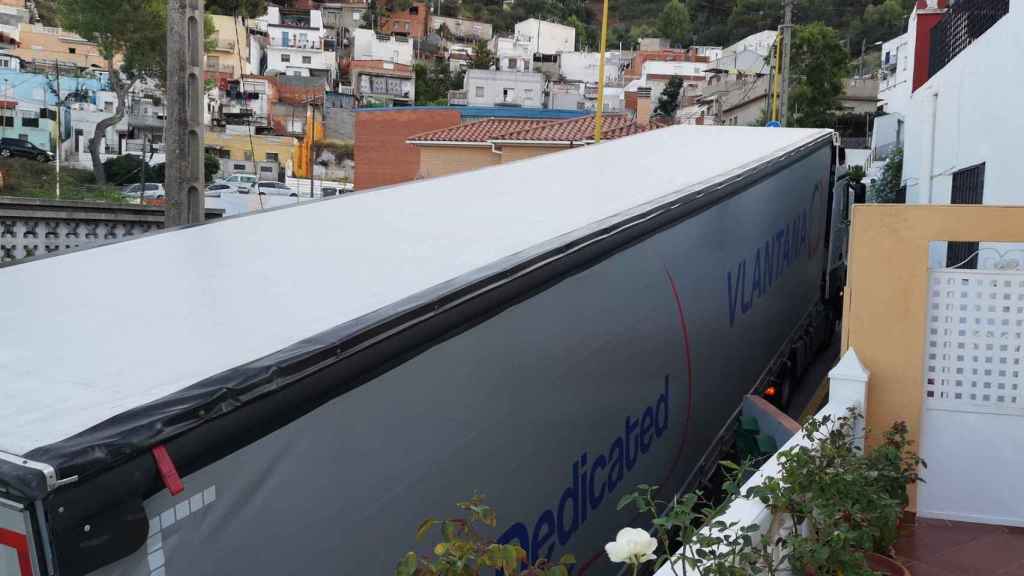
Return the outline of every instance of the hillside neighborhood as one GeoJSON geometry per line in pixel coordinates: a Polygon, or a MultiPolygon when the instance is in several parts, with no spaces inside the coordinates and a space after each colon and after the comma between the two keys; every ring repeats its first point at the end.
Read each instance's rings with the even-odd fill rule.
{"type": "MultiPolygon", "coordinates": [[[[724,46],[687,45],[666,37],[638,37],[607,51],[604,82],[598,82],[600,54],[594,50],[592,29],[530,17],[499,31],[493,23],[457,15],[488,12],[446,1],[440,14],[438,3],[368,1],[339,3],[297,1],[260,4],[252,15],[207,14],[204,68],[204,145],[211,160],[207,179],[227,179],[236,174],[289,184],[309,196],[321,179],[342,190],[365,189],[453,171],[433,166],[438,146],[425,144],[417,135],[482,120],[491,122],[474,130],[472,143],[490,142],[502,134],[502,120],[565,121],[594,114],[600,97],[605,114],[632,119],[610,138],[671,124],[761,126],[778,114],[781,44],[777,29],[755,31],[724,46]],[[397,122],[379,114],[387,110],[402,114],[397,122]]],[[[161,170],[142,176],[141,157],[150,168],[163,164],[165,98],[159,77],[139,73],[129,86],[110,82],[110,66],[121,64],[124,55],[103,56],[104,49],[69,28],[42,24],[38,2],[6,0],[0,6],[0,69],[4,138],[25,140],[69,169],[95,170],[104,163],[119,185],[161,177],[161,170]]],[[[830,126],[839,129],[848,148],[868,150],[876,122],[892,104],[890,62],[897,61],[893,40],[884,46],[884,59],[877,43],[870,47],[874,64],[864,66],[864,54],[839,74],[840,90],[826,105],[830,126]]],[[[583,120],[564,134],[544,137],[535,145],[548,151],[587,143],[583,120]]],[[[465,151],[455,164],[469,167],[493,164],[500,160],[465,151]]],[[[500,161],[523,156],[516,150],[500,161]]],[[[891,126],[893,113],[881,123],[891,126]]]]}

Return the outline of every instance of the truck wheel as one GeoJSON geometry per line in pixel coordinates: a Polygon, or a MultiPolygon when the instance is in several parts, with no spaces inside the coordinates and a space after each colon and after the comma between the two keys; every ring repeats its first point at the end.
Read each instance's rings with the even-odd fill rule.
{"type": "Polygon", "coordinates": [[[0,150],[0,156],[4,157],[5,158],[9,158],[11,155],[11,151],[8,149],[2,149],[4,150],[0,150]]]}

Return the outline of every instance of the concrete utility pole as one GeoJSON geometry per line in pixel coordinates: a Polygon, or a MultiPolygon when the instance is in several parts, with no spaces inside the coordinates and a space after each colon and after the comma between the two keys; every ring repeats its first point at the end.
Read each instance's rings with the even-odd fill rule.
{"type": "Polygon", "coordinates": [[[780,110],[779,115],[782,126],[788,126],[789,110],[788,111],[789,99],[791,70],[790,63],[793,30],[792,19],[792,12],[794,0],[784,0],[784,22],[782,27],[783,37],[782,79],[781,84],[780,110]]]}
{"type": "Polygon", "coordinates": [[[165,213],[165,227],[201,223],[205,217],[204,196],[203,90],[204,29],[203,0],[168,0],[167,51],[174,56],[167,59],[167,111],[165,123],[166,161],[165,183],[167,202],[165,213]]]}

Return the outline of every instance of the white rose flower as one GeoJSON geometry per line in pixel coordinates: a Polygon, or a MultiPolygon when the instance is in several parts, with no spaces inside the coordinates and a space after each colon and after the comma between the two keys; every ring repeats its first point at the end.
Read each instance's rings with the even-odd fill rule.
{"type": "Polygon", "coordinates": [[[620,563],[639,564],[657,558],[653,553],[657,547],[657,540],[649,535],[647,531],[640,529],[627,527],[619,531],[614,542],[610,542],[605,545],[606,552],[612,562],[620,563]]]}

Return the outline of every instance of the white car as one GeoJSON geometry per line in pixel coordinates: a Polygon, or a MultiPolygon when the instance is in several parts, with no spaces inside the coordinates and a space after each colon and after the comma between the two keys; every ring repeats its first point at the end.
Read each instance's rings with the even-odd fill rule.
{"type": "Polygon", "coordinates": [[[299,195],[296,192],[284,184],[274,181],[261,181],[256,183],[253,187],[257,192],[257,194],[263,195],[284,196],[296,197],[299,195]]]}
{"type": "Polygon", "coordinates": [[[150,199],[159,199],[165,197],[165,190],[163,184],[155,183],[147,183],[145,184],[134,184],[126,186],[122,189],[122,195],[127,198],[139,199],[141,194],[143,200],[150,199]]]}
{"type": "Polygon", "coordinates": [[[216,182],[207,186],[205,193],[205,197],[221,197],[221,193],[230,193],[235,191],[235,187],[233,185],[225,183],[216,182]]]}
{"type": "Polygon", "coordinates": [[[249,193],[251,188],[258,180],[257,176],[249,174],[234,174],[228,177],[219,180],[215,183],[223,184],[227,184],[233,187],[236,192],[245,194],[249,193]]]}

